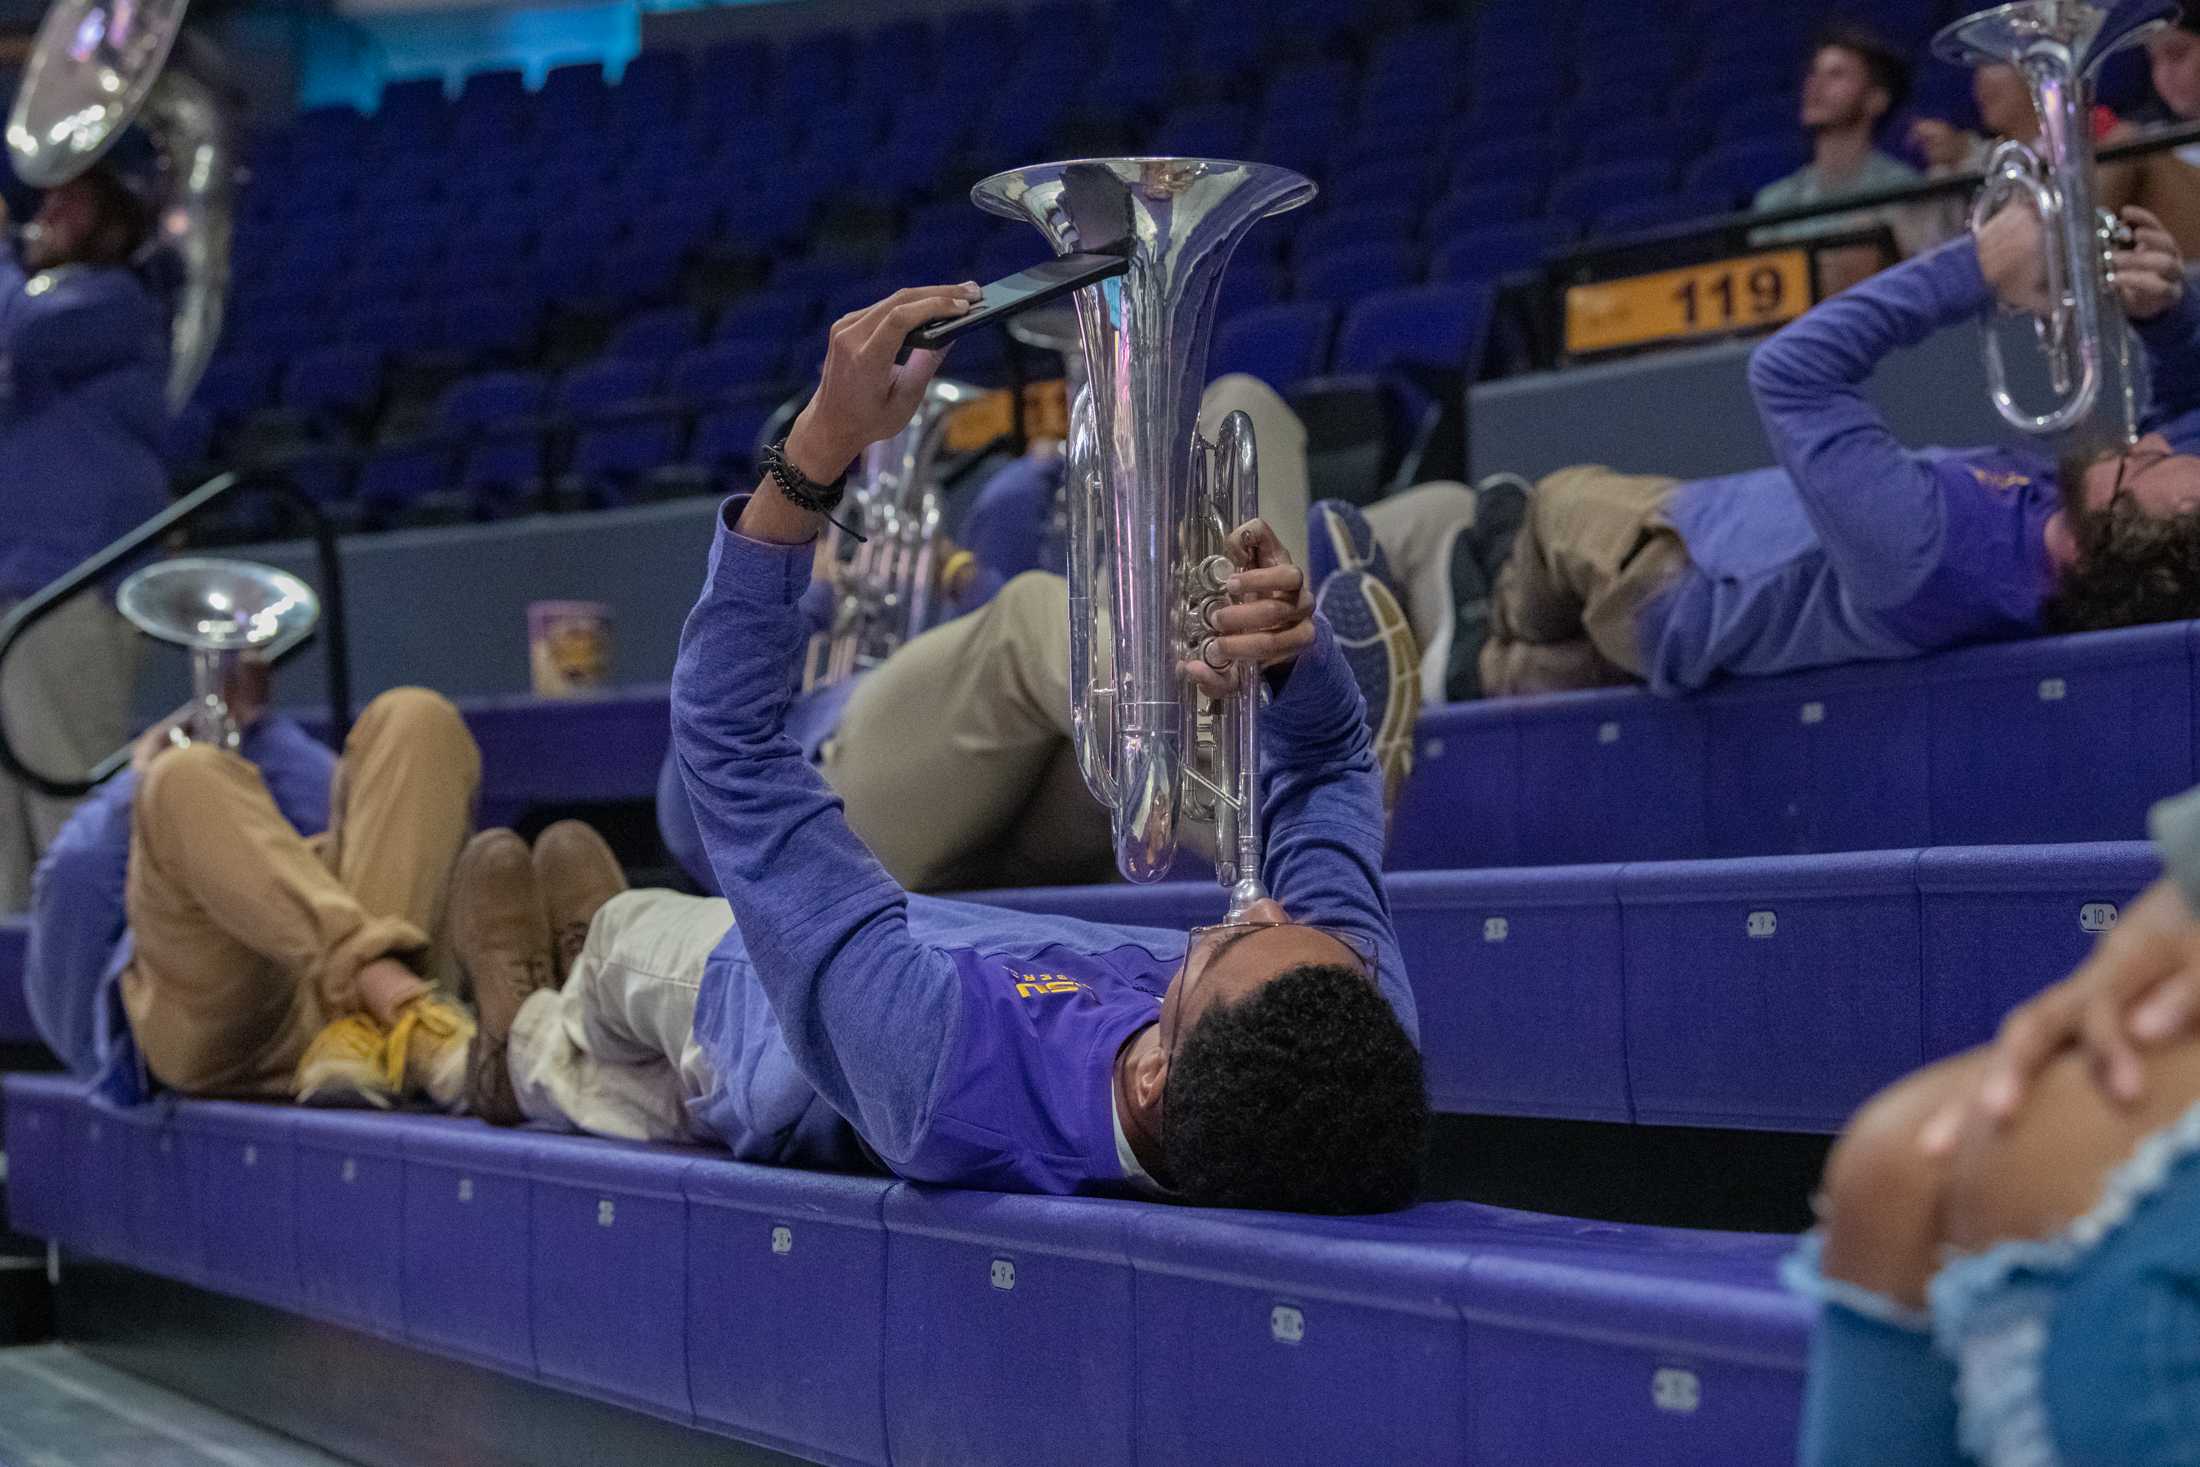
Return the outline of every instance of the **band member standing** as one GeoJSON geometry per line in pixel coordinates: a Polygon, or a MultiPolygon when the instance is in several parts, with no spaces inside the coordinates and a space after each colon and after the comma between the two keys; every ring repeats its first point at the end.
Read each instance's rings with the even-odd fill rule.
{"type": "MultiPolygon", "coordinates": [[[[97,167],[46,194],[17,258],[0,251],[0,504],[0,613],[44,586],[167,505],[168,476],[162,453],[170,338],[167,313],[128,265],[152,227],[148,209],[111,169],[97,167]]],[[[59,774],[81,772],[128,736],[139,640],[104,595],[86,594],[42,622],[11,655],[0,688],[0,711],[11,745],[34,768],[59,774]]],[[[33,866],[68,818],[72,804],[44,796],[0,771],[0,913],[27,906],[33,866]]]]}

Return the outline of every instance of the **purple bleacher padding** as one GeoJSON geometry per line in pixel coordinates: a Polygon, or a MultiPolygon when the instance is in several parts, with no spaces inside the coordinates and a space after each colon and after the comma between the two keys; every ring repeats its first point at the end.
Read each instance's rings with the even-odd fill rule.
{"type": "Polygon", "coordinates": [[[816,1460],[883,1465],[887,1461],[881,1383],[887,1241],[882,1206],[894,1184],[887,1178],[803,1174],[712,1159],[686,1173],[688,1212],[687,1345],[696,1419],[758,1444],[816,1460]]]}
{"type": "Polygon", "coordinates": [[[1215,379],[1235,372],[1256,376],[1280,392],[1300,380],[1322,370],[1336,318],[1335,308],[1324,303],[1302,301],[1264,307],[1244,312],[1225,322],[1217,332],[1208,367],[1215,379]]]}
{"type": "Polygon", "coordinates": [[[134,1266],[189,1283],[204,1279],[203,1238],[198,1222],[197,1197],[201,1182],[192,1161],[191,1150],[172,1110],[164,1105],[109,1112],[135,1134],[134,1156],[139,1165],[129,1190],[131,1253],[129,1260],[134,1266]]]}
{"type": "Polygon", "coordinates": [[[1097,1467],[1133,1463],[1135,1423],[1134,1287],[1127,1237],[1137,1204],[896,1187],[886,1198],[885,1411],[890,1454],[895,1462],[1072,1462],[1097,1467]],[[1036,1410],[1003,1409],[1004,1401],[1044,1401],[1036,1410]]]}
{"type": "Polygon", "coordinates": [[[529,1283],[532,1263],[523,1222],[529,1215],[529,1172],[536,1144],[534,1137],[493,1130],[468,1121],[437,1117],[408,1117],[403,1124],[404,1203],[402,1299],[406,1337],[411,1343],[525,1376],[535,1374],[529,1283]]]}
{"type": "Polygon", "coordinates": [[[293,1134],[300,1308],[392,1340],[403,1337],[401,1289],[405,1227],[402,1149],[403,1131],[379,1114],[302,1109],[294,1120],[293,1134]]]}
{"type": "Polygon", "coordinates": [[[1562,864],[1584,859],[1580,852],[1595,851],[1591,859],[1660,859],[1696,855],[1709,849],[1703,777],[1645,783],[1645,770],[1704,770],[1708,731],[1706,711],[1698,704],[1663,702],[1631,690],[1552,695],[1513,710],[1518,749],[1518,857],[1524,865],[1562,864]],[[1546,792],[1562,789],[1563,800],[1546,800],[1546,792]]]}
{"type": "MultiPolygon", "coordinates": [[[[1468,1461],[1627,1462],[1652,1467],[1745,1467],[1788,1460],[1793,1448],[1813,1307],[1775,1282],[1779,1261],[1794,1246],[1789,1238],[1640,1227],[1514,1214],[1487,1220],[1500,1235],[1469,1261],[1463,1303],[1476,1393],[1468,1461]]],[[[1497,1210],[1455,1204],[1432,1211],[1490,1214],[1497,1210]]]]}
{"type": "Polygon", "coordinates": [[[75,1225],[71,1240],[78,1249],[108,1259],[126,1262],[134,1256],[133,1192],[146,1169],[142,1148],[147,1128],[127,1123],[116,1112],[104,1107],[80,1104],[67,1113],[69,1172],[63,1183],[73,1191],[67,1210],[75,1225]]]}
{"type": "Polygon", "coordinates": [[[692,1418],[684,1324],[688,1262],[684,1176],[698,1153],[548,1136],[535,1142],[530,1181],[530,1279],[536,1362],[541,1379],[593,1396],[681,1421],[692,1418]]]}
{"type": "Polygon", "coordinates": [[[1918,852],[1912,850],[1793,858],[1647,863],[1627,868],[1618,878],[1623,917],[1629,1069],[1635,1116],[1640,1123],[1835,1131],[1863,1100],[1922,1063],[1918,852]]]}
{"type": "Polygon", "coordinates": [[[296,1308],[299,1296],[296,1240],[294,1107],[207,1101],[179,1114],[177,1124],[194,1180],[192,1192],[206,1286],[284,1308],[296,1308]]]}
{"type": "Polygon", "coordinates": [[[2160,855],[2149,842],[2117,842],[2056,846],[1934,849],[1924,852],[1917,871],[1923,906],[1925,992],[1923,1053],[1928,1061],[1980,1044],[1992,1036],[2003,1015],[2060,976],[2075,969],[2142,888],[2161,873],[2160,855]]]}
{"type": "Polygon", "coordinates": [[[2168,732],[2190,733],[2194,725],[2193,659],[2200,656],[2200,623],[2183,623],[2102,633],[2083,638],[2046,638],[1978,648],[1940,660],[1931,683],[1931,794],[1934,840],[1939,845],[2133,838],[2143,832],[2146,809],[2156,800],[2195,783],[2192,740],[2168,732]],[[2141,729],[2164,731],[2162,737],[2136,737],[2141,729]]]}
{"type": "MultiPolygon", "coordinates": [[[[1417,727],[1414,770],[1393,814],[1387,864],[1392,871],[1523,865],[1519,829],[1525,797],[1518,776],[1520,753],[1516,712],[1528,703],[1509,699],[1460,704],[1424,712],[1417,727]]],[[[1580,853],[1560,860],[1585,861],[1600,859],[1598,854],[1580,853]]],[[[1534,801],[1533,818],[1542,819],[1547,801],[1534,801]]]]}
{"type": "Polygon", "coordinates": [[[1616,865],[1478,872],[1400,873],[1386,881],[1394,921],[1415,994],[1432,1104],[1442,1112],[1523,1115],[1617,1122],[1630,1121],[1625,1050],[1622,951],[1616,865]]]}
{"type": "Polygon", "coordinates": [[[1731,856],[1915,847],[1955,838],[1933,830],[1929,790],[1931,735],[1930,701],[1920,687],[1916,668],[1904,662],[1881,662],[1831,668],[1798,677],[1732,680],[1701,697],[1707,725],[1705,801],[1710,856],[1731,856]]]}
{"type": "Polygon", "coordinates": [[[18,1233],[54,1240],[71,1237],[76,1233],[75,1189],[70,1179],[70,1128],[81,1086],[65,1076],[6,1075],[4,1104],[0,1104],[0,1153],[8,1157],[8,1184],[5,1190],[8,1226],[18,1233]]]}
{"type": "MultiPolygon", "coordinates": [[[[1479,1241],[1443,1208],[1426,1208],[1394,1219],[1312,1219],[1185,1209],[1139,1209],[1130,1238],[1136,1271],[1137,1427],[1140,1442],[1164,1442],[1184,1462],[1449,1464],[1473,1460],[1463,1450],[1480,1404],[1470,1330],[1459,1313],[1466,1266],[1479,1241]],[[1338,1410],[1343,1401],[1383,1402],[1380,1411],[1338,1410]]],[[[1562,1461],[1532,1454],[1486,1460],[1562,1461]]]]}
{"type": "Polygon", "coordinates": [[[38,1045],[41,1040],[31,1015],[23,980],[29,930],[28,918],[23,916],[0,918],[0,1044],[38,1045]]]}

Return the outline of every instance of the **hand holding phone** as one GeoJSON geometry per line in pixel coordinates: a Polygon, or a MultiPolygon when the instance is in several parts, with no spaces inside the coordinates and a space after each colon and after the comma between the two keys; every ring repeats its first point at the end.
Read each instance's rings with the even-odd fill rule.
{"type": "Polygon", "coordinates": [[[979,327],[1000,324],[1021,313],[1061,298],[1070,292],[1124,274],[1129,266],[1128,256],[1108,253],[1082,253],[1059,257],[985,285],[977,306],[963,315],[926,322],[907,336],[896,359],[904,362],[912,350],[940,350],[959,337],[979,327]]]}

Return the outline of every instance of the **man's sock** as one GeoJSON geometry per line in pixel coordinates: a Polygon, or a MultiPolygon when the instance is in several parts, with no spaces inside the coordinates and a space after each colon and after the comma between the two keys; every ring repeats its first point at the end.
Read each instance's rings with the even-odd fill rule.
{"type": "Polygon", "coordinates": [[[1813,1334],[1798,1461],[1802,1467],[1964,1467],[1965,1460],[1957,1448],[1956,1367],[1936,1351],[1931,1335],[1923,1329],[1877,1319],[1839,1302],[1824,1303],[1813,1334]]]}

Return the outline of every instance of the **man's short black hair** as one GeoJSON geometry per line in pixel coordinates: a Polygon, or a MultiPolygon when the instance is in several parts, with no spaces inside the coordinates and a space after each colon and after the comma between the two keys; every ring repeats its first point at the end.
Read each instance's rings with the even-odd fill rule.
{"type": "Polygon", "coordinates": [[[1292,967],[1241,1000],[1210,1009],[1184,1038],[1168,1075],[1163,1106],[1163,1148],[1170,1182],[1188,1201],[1205,1205],[1335,1214],[1383,1212],[1409,1206],[1418,1190],[1429,1114],[1421,1057],[1384,997],[1361,973],[1336,963],[1292,967]]]}
{"type": "Polygon", "coordinates": [[[1889,100],[1887,115],[1891,116],[1905,105],[1912,88],[1912,68],[1906,56],[1876,33],[1863,26],[1850,23],[1838,23],[1820,32],[1813,47],[1813,55],[1828,49],[1840,49],[1858,56],[1863,62],[1872,85],[1885,93],[1889,100]]]}
{"type": "Polygon", "coordinates": [[[2180,28],[2200,35],[2200,0],[2182,0],[2179,14],[2174,23],[2180,28]]]}
{"type": "Polygon", "coordinates": [[[2098,630],[2180,620],[2200,616],[2200,507],[2165,516],[2149,516],[2126,494],[2119,494],[2104,512],[2074,516],[2072,526],[2078,545],[2078,561],[2060,575],[2056,591],[2042,610],[2046,628],[2054,633],[2098,630]]]}

